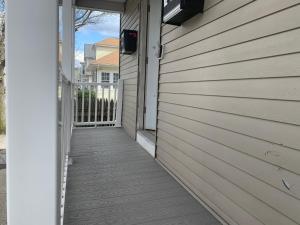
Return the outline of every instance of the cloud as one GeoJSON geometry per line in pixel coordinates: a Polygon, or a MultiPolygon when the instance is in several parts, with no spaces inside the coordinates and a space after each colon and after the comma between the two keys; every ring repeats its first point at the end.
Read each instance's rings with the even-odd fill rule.
{"type": "Polygon", "coordinates": [[[84,62],[84,52],[79,50],[78,50],[76,51],[75,52],[75,67],[80,67],[80,63],[83,62],[84,62]]]}
{"type": "Polygon", "coordinates": [[[105,13],[99,20],[97,24],[89,24],[79,29],[79,32],[85,33],[90,32],[96,32],[100,35],[106,37],[119,37],[120,21],[120,15],[115,13],[105,13]]]}
{"type": "MultiPolygon", "coordinates": [[[[102,40],[109,37],[114,37],[118,38],[119,36],[120,24],[120,15],[116,13],[104,13],[99,19],[99,21],[95,24],[89,24],[82,27],[76,32],[75,37],[75,67],[80,67],[80,62],[84,62],[84,44],[89,43],[94,43],[102,40]]],[[[98,13],[102,14],[104,12],[94,12],[95,14],[98,13]]]]}

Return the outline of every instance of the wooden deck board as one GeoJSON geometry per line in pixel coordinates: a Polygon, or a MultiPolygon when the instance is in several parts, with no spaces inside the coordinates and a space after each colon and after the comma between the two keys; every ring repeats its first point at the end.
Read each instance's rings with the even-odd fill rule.
{"type": "Polygon", "coordinates": [[[72,150],[70,155],[73,160],[73,165],[69,166],[67,188],[64,225],[132,225],[136,224],[153,225],[215,225],[220,223],[183,188],[149,155],[120,128],[100,128],[98,129],[78,129],[74,130],[72,142],[72,150]]]}

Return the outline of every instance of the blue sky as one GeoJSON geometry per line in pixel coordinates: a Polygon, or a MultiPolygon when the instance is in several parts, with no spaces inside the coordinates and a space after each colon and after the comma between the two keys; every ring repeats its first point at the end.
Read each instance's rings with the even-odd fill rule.
{"type": "Polygon", "coordinates": [[[89,43],[94,43],[110,37],[114,37],[118,38],[119,36],[119,27],[120,19],[119,14],[111,13],[105,13],[100,19],[98,23],[96,24],[87,25],[79,29],[75,34],[75,65],[78,66],[79,62],[83,60],[83,54],[84,44],[89,43]]]}

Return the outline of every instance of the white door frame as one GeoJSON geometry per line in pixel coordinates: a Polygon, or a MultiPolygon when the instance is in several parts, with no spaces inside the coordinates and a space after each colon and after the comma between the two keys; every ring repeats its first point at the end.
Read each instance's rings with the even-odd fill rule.
{"type": "Polygon", "coordinates": [[[144,129],[156,130],[157,111],[158,89],[159,67],[160,44],[161,28],[161,16],[162,4],[161,0],[150,0],[148,4],[149,4],[148,13],[148,20],[147,43],[146,73],[145,82],[145,100],[144,105],[145,109],[144,114],[144,129]]]}

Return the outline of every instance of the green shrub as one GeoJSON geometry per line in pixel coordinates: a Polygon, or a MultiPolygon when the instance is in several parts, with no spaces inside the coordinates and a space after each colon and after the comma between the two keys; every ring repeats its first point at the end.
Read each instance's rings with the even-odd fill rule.
{"type": "MultiPolygon", "coordinates": [[[[103,98],[98,98],[96,102],[96,92],[93,90],[91,90],[91,106],[90,111],[91,109],[90,120],[91,122],[95,121],[95,116],[97,117],[97,121],[101,121],[102,114],[101,116],[102,110],[103,112],[103,121],[107,121],[108,119],[108,100],[107,98],[101,99],[103,98]],[[95,104],[97,101],[97,115],[95,115],[95,104]],[[102,100],[103,102],[103,111],[102,108],[102,100]]],[[[88,122],[88,118],[89,100],[89,91],[90,90],[86,89],[84,91],[80,90],[78,90],[78,98],[77,117],[78,115],[77,121],[81,123],[82,113],[82,96],[84,92],[84,107],[83,122],[88,122]]],[[[111,98],[110,103],[110,116],[109,120],[111,121],[113,118],[114,101],[111,98]]],[[[76,119],[76,112],[75,114],[75,121],[76,119]]]]}

